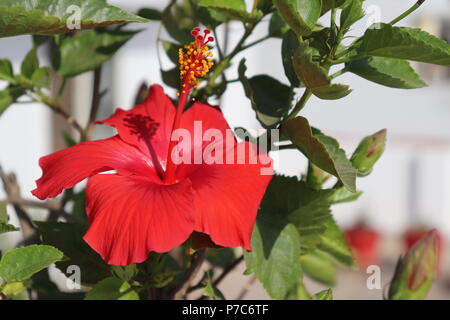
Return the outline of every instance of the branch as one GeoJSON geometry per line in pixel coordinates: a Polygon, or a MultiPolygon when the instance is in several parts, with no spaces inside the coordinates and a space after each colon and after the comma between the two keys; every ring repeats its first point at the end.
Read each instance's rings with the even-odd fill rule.
{"type": "MultiPolygon", "coordinates": [[[[45,95],[41,91],[37,90],[34,94],[39,98],[35,98],[35,101],[40,102],[50,107],[52,111],[63,117],[69,125],[73,127],[79,134],[82,141],[85,140],[86,135],[85,131],[75,118],[65,111],[59,103],[55,100],[45,95]]],[[[33,92],[27,93],[33,98],[33,92]]]]}
{"type": "MultiPolygon", "coordinates": [[[[216,287],[225,279],[227,275],[239,265],[244,259],[243,255],[242,255],[226,267],[224,269],[217,279],[216,278],[213,282],[213,286],[216,287]]],[[[208,298],[204,295],[203,295],[197,300],[204,300],[208,298]]]]}
{"type": "Polygon", "coordinates": [[[101,66],[94,70],[94,83],[92,99],[91,106],[90,114],[88,124],[86,128],[86,133],[85,137],[88,141],[92,138],[95,122],[100,104],[101,99],[106,92],[100,92],[102,67],[101,66]]]}
{"type": "Polygon", "coordinates": [[[213,285],[216,286],[218,286],[229,273],[243,261],[244,257],[242,256],[241,256],[235,260],[230,264],[226,267],[224,269],[217,279],[213,281],[213,285]]]}
{"type": "Polygon", "coordinates": [[[207,249],[201,249],[195,253],[192,257],[191,265],[187,272],[185,277],[183,281],[176,287],[175,287],[170,296],[174,298],[172,299],[179,300],[184,299],[190,285],[192,281],[196,276],[200,270],[201,266],[206,259],[207,249]]]}
{"type": "Polygon", "coordinates": [[[33,224],[27,212],[23,209],[22,205],[19,204],[22,200],[20,193],[20,188],[17,182],[16,175],[13,173],[6,174],[0,165],[0,177],[3,183],[4,189],[6,194],[8,198],[13,200],[13,206],[18,218],[19,222],[24,238],[28,238],[33,236],[36,232],[36,228],[33,224]]]}
{"type": "Polygon", "coordinates": [[[246,296],[256,280],[256,278],[255,276],[251,276],[251,277],[248,281],[244,286],[242,290],[238,296],[237,296],[236,300],[241,300],[246,296]]]}

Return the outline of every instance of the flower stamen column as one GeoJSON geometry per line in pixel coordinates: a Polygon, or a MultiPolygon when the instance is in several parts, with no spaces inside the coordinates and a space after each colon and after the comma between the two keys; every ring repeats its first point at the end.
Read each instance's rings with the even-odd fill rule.
{"type": "MultiPolygon", "coordinates": [[[[207,44],[215,41],[213,37],[209,35],[211,31],[207,29],[203,31],[203,35],[200,35],[200,28],[194,28],[191,33],[196,38],[193,42],[179,50],[180,77],[181,83],[181,92],[176,93],[179,97],[176,113],[172,127],[171,136],[176,130],[180,128],[181,117],[191,90],[197,87],[200,81],[199,79],[205,77],[214,64],[211,60],[212,54],[207,44]]],[[[176,165],[172,158],[173,150],[176,146],[178,142],[171,138],[168,150],[167,161],[167,165],[164,178],[164,182],[167,184],[175,183],[175,173],[176,165]]]]}

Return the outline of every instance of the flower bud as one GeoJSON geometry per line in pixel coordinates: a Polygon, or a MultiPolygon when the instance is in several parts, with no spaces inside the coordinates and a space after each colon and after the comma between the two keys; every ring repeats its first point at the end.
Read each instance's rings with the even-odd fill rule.
{"type": "Polygon", "coordinates": [[[353,154],[351,160],[353,167],[358,170],[358,176],[365,176],[369,174],[372,170],[373,166],[383,153],[385,148],[386,134],[386,130],[384,129],[370,136],[366,137],[362,140],[353,154]]]}
{"type": "Polygon", "coordinates": [[[439,248],[437,230],[432,230],[427,233],[407,252],[405,256],[400,258],[393,278],[389,290],[388,296],[390,300],[420,300],[425,298],[437,273],[438,250],[439,248]]]}

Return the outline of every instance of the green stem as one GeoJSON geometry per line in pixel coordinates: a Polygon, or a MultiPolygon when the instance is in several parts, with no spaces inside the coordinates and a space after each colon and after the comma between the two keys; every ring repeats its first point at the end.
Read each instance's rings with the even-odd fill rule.
{"type": "Polygon", "coordinates": [[[211,73],[209,78],[208,81],[208,87],[212,87],[214,84],[217,78],[223,73],[225,69],[229,66],[231,59],[239,53],[240,53],[246,40],[251,34],[257,23],[256,23],[246,27],[245,32],[244,34],[231,53],[226,56],[214,69],[211,73]]]}
{"type": "Polygon", "coordinates": [[[390,25],[394,25],[408,16],[420,7],[425,1],[426,0],[418,0],[412,7],[396,18],[390,22],[389,23],[390,25]]]}
{"type": "Polygon", "coordinates": [[[338,77],[343,74],[344,74],[349,70],[346,67],[329,76],[330,79],[334,79],[338,77]]]}
{"type": "Polygon", "coordinates": [[[331,29],[335,29],[337,27],[335,22],[336,20],[337,11],[335,7],[335,0],[332,0],[331,18],[330,27],[331,29]]]}
{"type": "Polygon", "coordinates": [[[227,82],[228,84],[233,83],[239,82],[241,80],[239,79],[234,79],[230,80],[227,80],[227,82]]]}
{"type": "Polygon", "coordinates": [[[64,92],[64,90],[68,80],[65,76],[62,81],[61,86],[60,86],[57,94],[57,98],[55,98],[59,101],[61,98],[64,92]]]}
{"type": "Polygon", "coordinates": [[[278,146],[278,150],[287,150],[296,149],[296,146],[292,144],[287,144],[289,145],[282,145],[278,146]]]}
{"type": "Polygon", "coordinates": [[[270,38],[270,35],[267,35],[263,37],[250,43],[246,45],[241,48],[241,51],[243,51],[247,49],[264,41],[270,38]]]}
{"type": "Polygon", "coordinates": [[[332,65],[340,64],[362,59],[366,58],[368,56],[365,54],[360,54],[362,55],[358,55],[341,59],[336,60],[332,61],[331,62],[332,65]]]}
{"type": "Polygon", "coordinates": [[[297,103],[292,111],[286,118],[287,120],[295,118],[297,115],[303,108],[306,104],[310,97],[311,97],[312,93],[309,89],[305,89],[304,93],[300,99],[297,103]]]}
{"type": "Polygon", "coordinates": [[[215,40],[216,46],[218,51],[219,57],[222,61],[224,57],[224,55],[220,45],[218,36],[217,35],[216,29],[214,27],[213,32],[213,33],[215,40]]]}

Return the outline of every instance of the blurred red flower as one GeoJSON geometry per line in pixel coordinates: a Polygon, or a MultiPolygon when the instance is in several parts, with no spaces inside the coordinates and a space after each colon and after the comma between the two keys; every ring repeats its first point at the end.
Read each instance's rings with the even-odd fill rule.
{"type": "Polygon", "coordinates": [[[371,265],[379,264],[379,246],[381,238],[380,234],[374,230],[370,228],[363,223],[359,223],[350,229],[345,232],[345,237],[355,256],[356,261],[361,268],[365,268],[371,265]]]}

